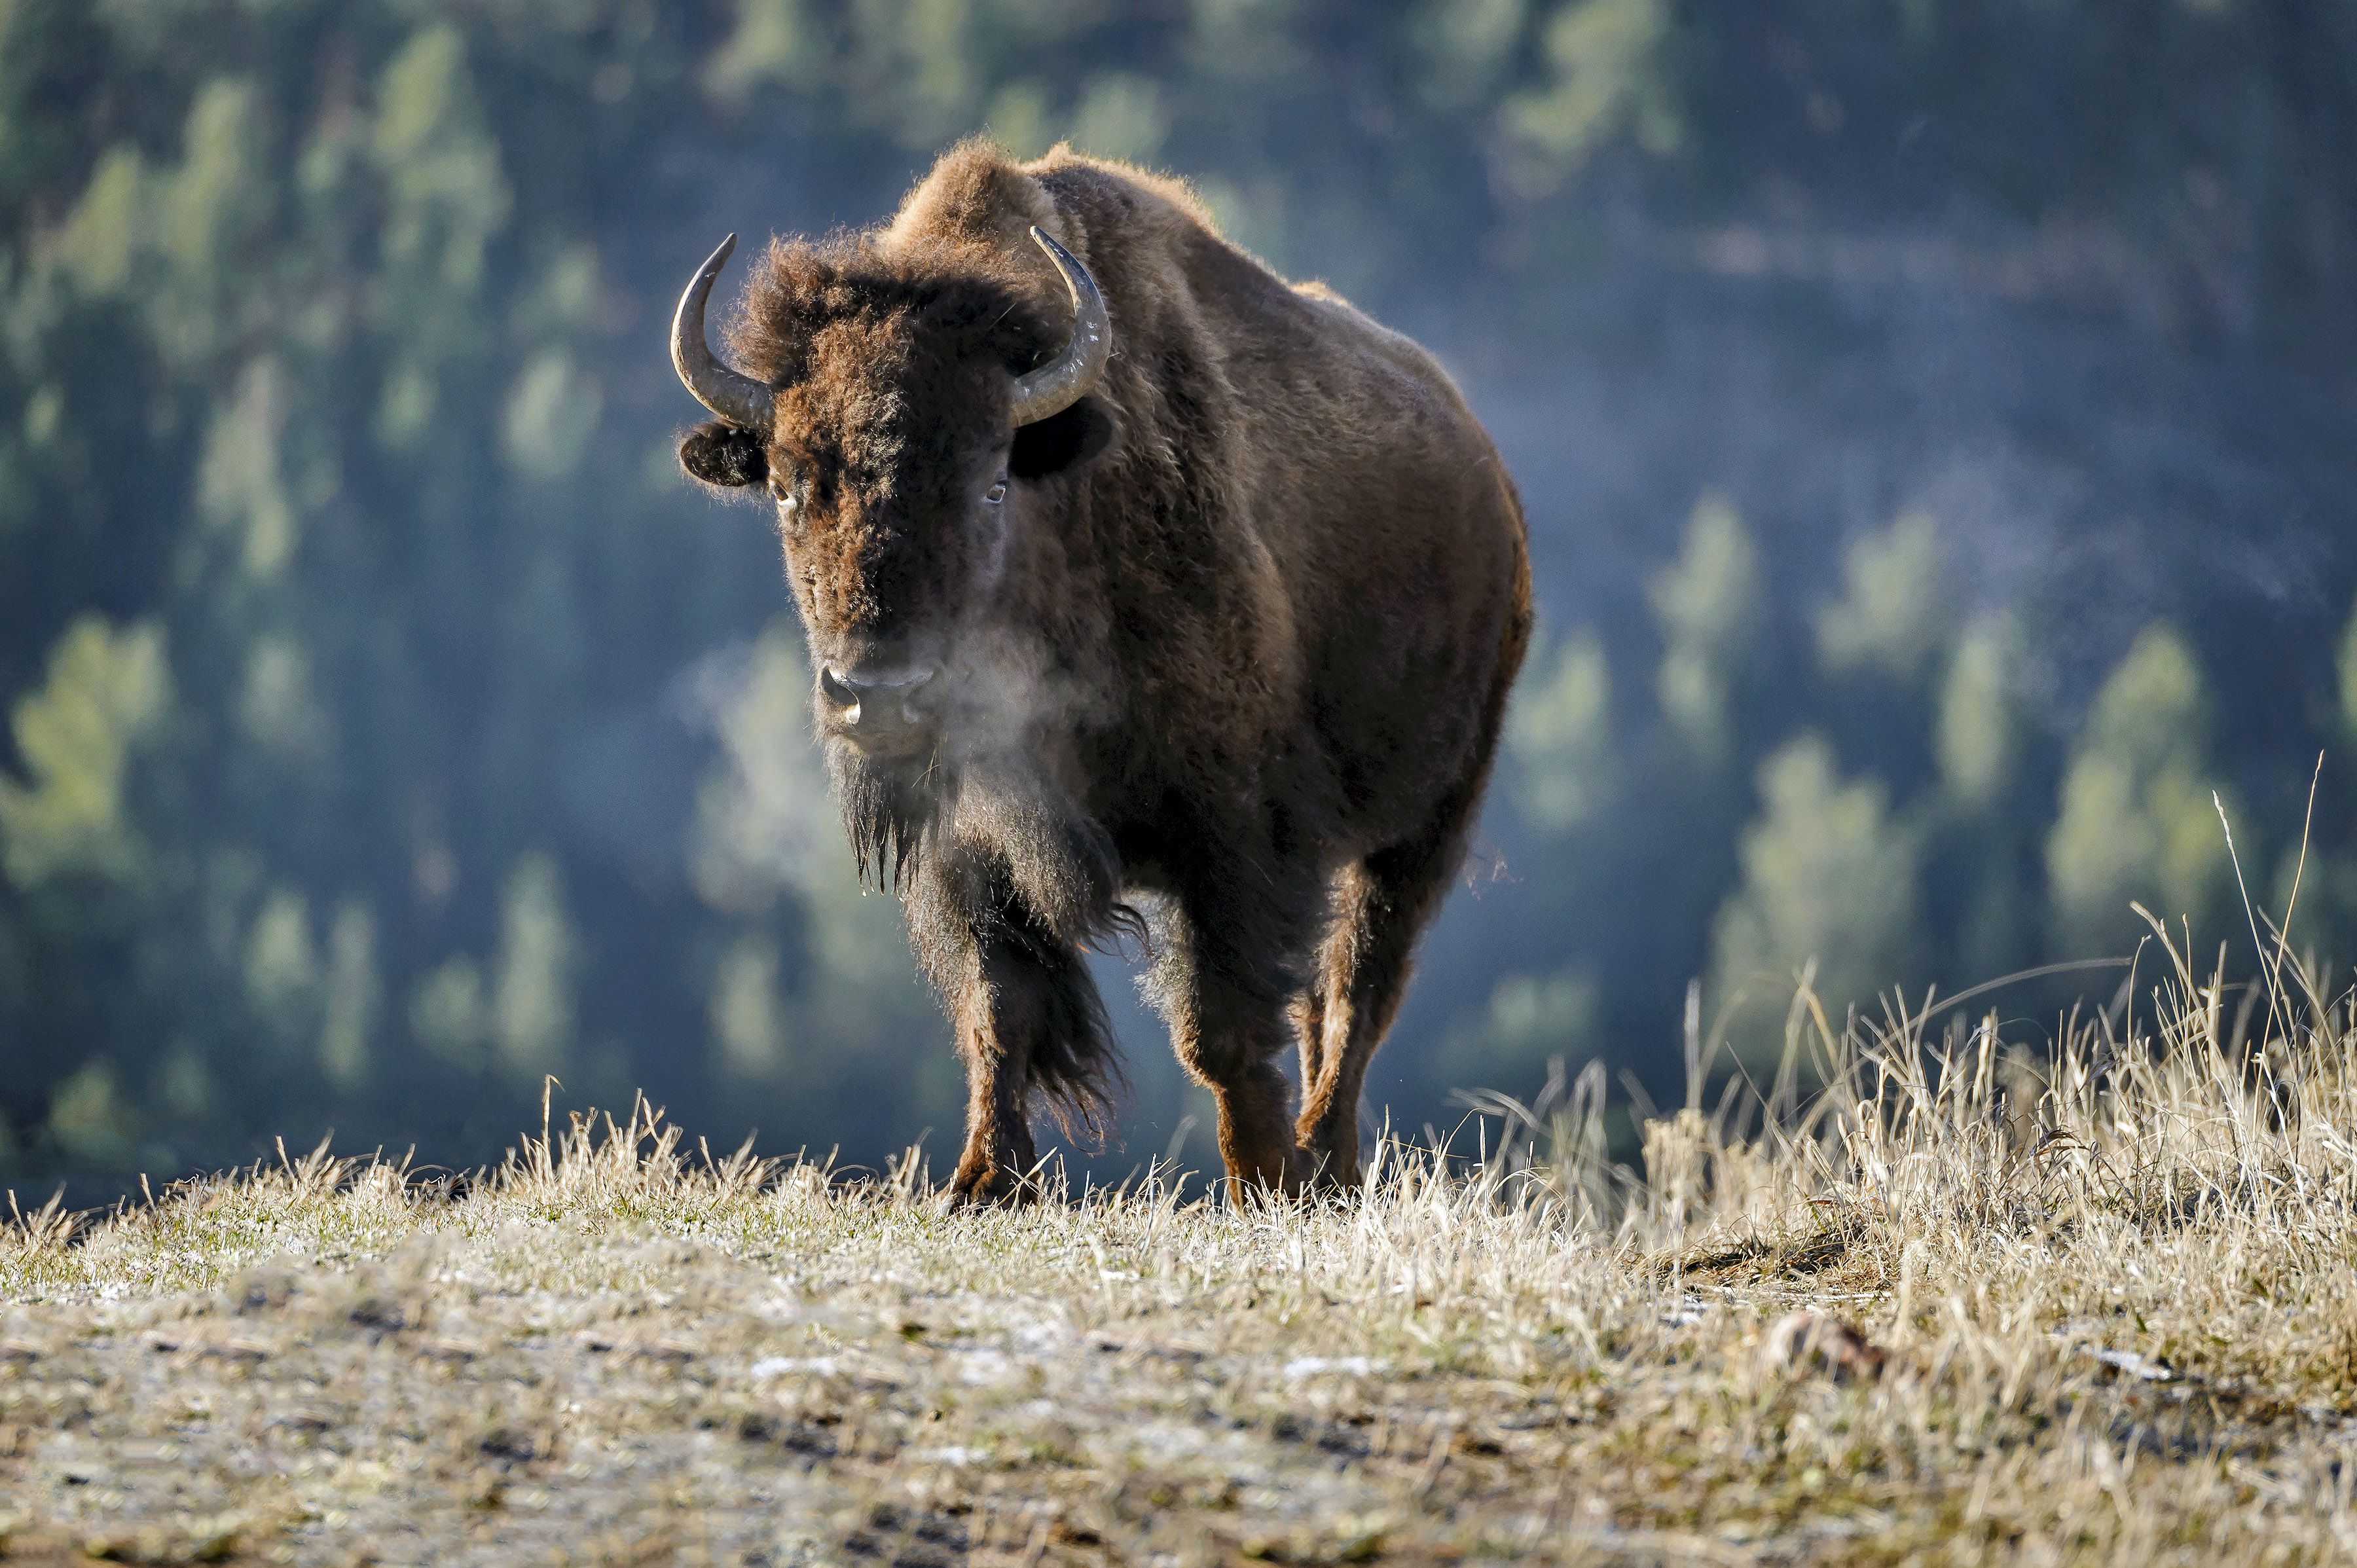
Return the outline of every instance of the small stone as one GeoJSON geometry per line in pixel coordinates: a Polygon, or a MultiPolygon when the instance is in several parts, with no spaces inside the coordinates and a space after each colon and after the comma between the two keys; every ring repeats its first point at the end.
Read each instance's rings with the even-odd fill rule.
{"type": "Polygon", "coordinates": [[[1828,1315],[1800,1309],[1779,1320],[1769,1331],[1762,1360],[1770,1370],[1788,1374],[1823,1372],[1840,1381],[1878,1379],[1888,1361],[1888,1351],[1867,1340],[1856,1326],[1828,1315]]]}

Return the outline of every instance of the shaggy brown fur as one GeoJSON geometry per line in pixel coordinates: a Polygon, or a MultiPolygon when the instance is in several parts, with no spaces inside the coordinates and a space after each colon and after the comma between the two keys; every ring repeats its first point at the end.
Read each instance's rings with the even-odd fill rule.
{"type": "Polygon", "coordinates": [[[1529,583],[1520,503],[1493,447],[1446,375],[1424,351],[1316,285],[1291,286],[1224,241],[1181,186],[1061,149],[1025,166],[978,142],[947,153],[887,227],[843,242],[772,243],[729,340],[737,366],[776,388],[774,428],[749,434],[710,424],[686,437],[682,461],[710,484],[770,484],[816,668],[914,656],[941,664],[942,707],[916,749],[881,757],[830,734],[827,751],[862,867],[901,889],[915,950],[954,1020],[970,1074],[969,1136],[953,1184],[968,1198],[1013,1193],[1035,1158],[1026,1110],[1034,1098],[1096,1127],[1113,1060],[1103,1010],[1079,951],[1154,917],[1152,990],[1187,1069],[1213,1090],[1231,1179],[1265,1188],[1357,1180],[1360,1084],[1405,991],[1414,944],[1459,865],[1530,627],[1529,583]],[[1060,351],[1071,329],[1062,287],[1025,238],[1035,222],[1083,262],[1108,301],[1116,349],[1093,394],[1062,415],[1008,432],[1012,377],[1060,351]],[[1277,1058],[1297,1047],[1305,1093],[1297,1117],[1277,1058]],[[1002,473],[1014,481],[1001,506],[985,498],[1002,473]]]}

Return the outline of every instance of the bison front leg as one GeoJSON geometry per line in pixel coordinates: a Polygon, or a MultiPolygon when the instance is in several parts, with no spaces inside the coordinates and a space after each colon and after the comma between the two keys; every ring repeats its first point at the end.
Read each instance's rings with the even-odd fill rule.
{"type": "Polygon", "coordinates": [[[1038,1157],[1028,1115],[1034,1097],[1044,1097],[1082,1122],[1092,1120],[1103,1074],[1110,1071],[1110,1045],[1102,1004],[1079,953],[1040,931],[999,926],[991,936],[968,939],[952,984],[943,987],[967,1069],[969,1093],[966,1141],[950,1187],[953,1200],[962,1203],[1014,1201],[1028,1197],[1038,1157]]]}
{"type": "Polygon", "coordinates": [[[994,944],[979,949],[972,985],[957,1000],[960,1049],[965,1062],[969,1091],[965,1144],[951,1186],[952,1198],[960,1203],[1007,1201],[1018,1197],[1038,1160],[1028,1117],[1030,1061],[1035,1038],[1045,1021],[1052,978],[1018,950],[994,944]]]}

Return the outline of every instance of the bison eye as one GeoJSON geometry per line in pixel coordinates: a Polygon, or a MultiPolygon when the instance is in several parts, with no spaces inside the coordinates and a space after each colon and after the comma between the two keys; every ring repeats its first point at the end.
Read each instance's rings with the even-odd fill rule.
{"type": "Polygon", "coordinates": [[[994,483],[985,493],[984,498],[986,504],[996,506],[1003,502],[1007,492],[1008,486],[1006,478],[1000,478],[994,483]]]}
{"type": "Polygon", "coordinates": [[[774,466],[770,468],[769,488],[775,501],[781,511],[791,511],[796,509],[798,502],[798,488],[794,475],[774,466]]]}

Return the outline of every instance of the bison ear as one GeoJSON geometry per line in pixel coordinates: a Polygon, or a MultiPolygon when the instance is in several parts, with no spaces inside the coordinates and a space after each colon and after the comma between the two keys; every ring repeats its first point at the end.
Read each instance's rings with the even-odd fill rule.
{"type": "Polygon", "coordinates": [[[1110,443],[1115,430],[1112,415],[1100,399],[1084,397],[1059,413],[1016,428],[1007,467],[1012,477],[1029,481],[1081,467],[1100,455],[1110,443]]]}
{"type": "Polygon", "coordinates": [[[716,420],[694,428],[681,441],[678,452],[681,465],[690,476],[708,485],[729,489],[739,489],[762,483],[768,478],[768,464],[764,444],[757,434],[716,420]]]}

